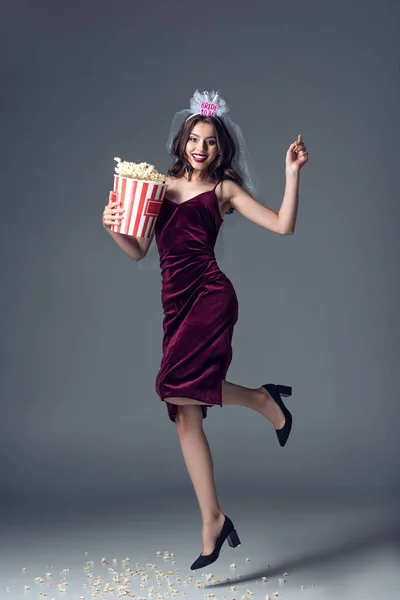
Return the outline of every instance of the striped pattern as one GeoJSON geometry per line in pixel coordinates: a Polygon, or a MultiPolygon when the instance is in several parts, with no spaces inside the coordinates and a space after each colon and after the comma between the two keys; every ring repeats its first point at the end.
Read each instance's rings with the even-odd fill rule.
{"type": "Polygon", "coordinates": [[[123,177],[114,174],[114,184],[113,191],[118,194],[118,199],[114,193],[113,198],[121,200],[125,213],[120,225],[110,227],[112,231],[138,237],[151,238],[154,232],[155,223],[160,210],[167,186],[166,184],[162,184],[123,177]]]}

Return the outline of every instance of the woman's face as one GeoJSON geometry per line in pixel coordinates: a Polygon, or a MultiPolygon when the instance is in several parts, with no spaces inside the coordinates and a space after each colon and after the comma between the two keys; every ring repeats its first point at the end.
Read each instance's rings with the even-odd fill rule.
{"type": "Polygon", "coordinates": [[[217,142],[213,126],[209,123],[200,121],[196,123],[192,130],[186,145],[186,154],[188,162],[194,168],[192,169],[201,170],[206,169],[209,164],[214,160],[218,152],[217,146],[217,142]]]}

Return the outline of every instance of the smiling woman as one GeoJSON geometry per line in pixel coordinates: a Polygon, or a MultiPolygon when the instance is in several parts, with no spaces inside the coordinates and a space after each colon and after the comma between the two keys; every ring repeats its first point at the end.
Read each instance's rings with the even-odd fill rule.
{"type": "MultiPolygon", "coordinates": [[[[228,129],[220,119],[206,115],[192,115],[186,119],[173,142],[171,152],[175,160],[168,171],[168,175],[175,180],[186,176],[187,181],[192,181],[195,173],[197,181],[210,181],[231,180],[241,186],[243,182],[241,175],[232,167],[232,163],[236,157],[237,150],[235,142],[228,129]]],[[[232,208],[227,211],[232,213],[232,208]]]]}
{"type": "MultiPolygon", "coordinates": [[[[217,141],[212,123],[200,122],[193,127],[186,146],[186,154],[188,158],[193,157],[196,164],[203,164],[206,168],[215,159],[218,154],[217,141]]],[[[192,166],[194,169],[197,165],[192,166]]]]}
{"type": "MultiPolygon", "coordinates": [[[[309,158],[300,136],[289,147],[286,156],[286,184],[284,198],[278,214],[251,196],[251,180],[247,166],[244,141],[239,128],[226,115],[227,105],[217,92],[196,92],[191,100],[189,110],[180,111],[174,119],[168,146],[174,159],[167,178],[168,188],[155,225],[155,238],[159,252],[162,282],[161,293],[163,320],[162,358],[156,380],[156,391],[160,399],[166,404],[170,420],[175,423],[186,465],[198,499],[202,520],[203,552],[191,566],[192,570],[205,567],[216,560],[225,540],[235,548],[240,541],[232,521],[221,510],[216,493],[211,453],[202,425],[209,409],[216,406],[243,406],[258,412],[274,426],[280,446],[286,445],[292,426],[292,417],[280,396],[291,396],[291,387],[271,384],[248,388],[225,381],[232,357],[232,336],[238,317],[238,303],[234,287],[217,263],[214,250],[225,215],[233,210],[267,230],[283,235],[293,233],[297,216],[299,171],[309,158]]],[[[107,211],[107,224],[118,222],[117,208],[107,211]]],[[[135,240],[140,259],[145,258],[149,248],[135,240]]]]}

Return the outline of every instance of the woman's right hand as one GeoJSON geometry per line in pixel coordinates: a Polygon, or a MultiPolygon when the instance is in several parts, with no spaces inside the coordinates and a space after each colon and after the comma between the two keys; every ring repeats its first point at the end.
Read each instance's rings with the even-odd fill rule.
{"type": "Polygon", "coordinates": [[[114,202],[109,202],[105,207],[103,213],[102,220],[103,226],[106,230],[111,231],[111,225],[118,225],[121,223],[123,214],[124,214],[124,210],[122,207],[122,203],[118,200],[114,202]]]}

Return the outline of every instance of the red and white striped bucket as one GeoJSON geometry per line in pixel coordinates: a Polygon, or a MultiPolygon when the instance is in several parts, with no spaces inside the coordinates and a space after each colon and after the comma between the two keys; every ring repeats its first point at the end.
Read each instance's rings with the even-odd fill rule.
{"type": "Polygon", "coordinates": [[[162,184],[150,181],[146,181],[115,175],[114,176],[114,185],[113,190],[110,194],[109,202],[120,201],[125,211],[124,216],[120,224],[111,226],[112,231],[138,237],[149,238],[153,236],[155,224],[160,210],[167,186],[167,184],[162,184]]]}

